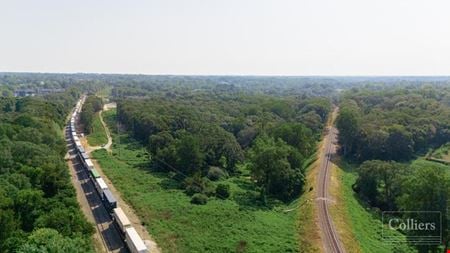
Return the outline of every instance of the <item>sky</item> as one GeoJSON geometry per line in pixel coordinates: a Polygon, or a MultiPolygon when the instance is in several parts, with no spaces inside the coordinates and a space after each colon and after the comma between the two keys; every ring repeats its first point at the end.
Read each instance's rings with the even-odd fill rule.
{"type": "Polygon", "coordinates": [[[0,0],[0,71],[29,72],[168,74],[209,75],[450,75],[450,1],[446,0],[238,0],[47,0],[0,0]]]}

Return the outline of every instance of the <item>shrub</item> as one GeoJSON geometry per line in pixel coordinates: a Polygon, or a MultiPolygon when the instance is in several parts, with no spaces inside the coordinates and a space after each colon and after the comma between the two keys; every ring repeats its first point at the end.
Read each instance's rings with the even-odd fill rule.
{"type": "Polygon", "coordinates": [[[216,194],[216,188],[214,184],[212,184],[210,180],[205,179],[205,186],[202,193],[203,193],[209,197],[217,195],[216,194]]]}
{"type": "Polygon", "coordinates": [[[214,181],[216,181],[226,176],[225,172],[221,169],[218,167],[210,167],[208,171],[207,177],[211,180],[214,181]]]}
{"type": "Polygon", "coordinates": [[[204,205],[207,203],[208,197],[206,195],[199,193],[195,193],[197,194],[194,194],[191,200],[191,203],[194,204],[200,205],[204,205]]]}
{"type": "Polygon", "coordinates": [[[185,191],[187,195],[191,196],[197,193],[201,193],[203,192],[205,188],[205,184],[204,179],[199,176],[195,176],[193,177],[189,177],[184,180],[183,184],[185,191]]]}
{"type": "Polygon", "coordinates": [[[230,186],[226,184],[218,184],[216,188],[216,195],[218,198],[225,199],[229,197],[230,195],[230,186]]]}

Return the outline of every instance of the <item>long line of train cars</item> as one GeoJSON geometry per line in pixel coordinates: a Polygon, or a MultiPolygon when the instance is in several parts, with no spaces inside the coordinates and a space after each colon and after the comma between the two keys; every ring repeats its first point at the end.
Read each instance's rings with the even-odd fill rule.
{"type": "Polygon", "coordinates": [[[129,249],[133,253],[148,253],[149,251],[141,238],[133,227],[130,221],[121,208],[117,206],[117,201],[105,182],[96,170],[94,165],[88,154],[85,151],[78,136],[75,125],[77,118],[81,110],[86,97],[84,95],[78,102],[72,115],[71,114],[70,125],[71,136],[74,143],[77,155],[88,174],[95,187],[96,190],[103,202],[107,210],[111,216],[115,224],[121,233],[121,235],[129,249]]]}

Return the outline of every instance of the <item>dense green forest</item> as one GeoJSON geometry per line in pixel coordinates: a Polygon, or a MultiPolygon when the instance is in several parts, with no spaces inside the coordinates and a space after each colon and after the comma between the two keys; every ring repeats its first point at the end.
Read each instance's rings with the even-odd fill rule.
{"type": "Polygon", "coordinates": [[[0,98],[0,252],[7,252],[92,252],[91,237],[93,230],[92,225],[87,222],[80,210],[75,195],[75,191],[70,183],[67,165],[63,158],[66,152],[66,143],[62,132],[67,116],[75,103],[80,94],[77,90],[70,89],[63,93],[53,94],[46,97],[26,98],[0,98]]]}
{"type": "MultiPolygon", "coordinates": [[[[395,88],[383,89],[375,91],[362,88],[354,89],[344,93],[340,105],[340,114],[337,120],[337,126],[340,132],[339,137],[342,155],[360,166],[357,170],[358,177],[353,187],[355,192],[368,204],[383,211],[440,211],[443,216],[442,228],[444,240],[448,242],[447,211],[447,205],[450,189],[449,167],[444,165],[420,162],[420,156],[424,156],[427,152],[449,142],[450,138],[450,87],[439,87],[428,85],[416,88],[395,88]]],[[[435,250],[437,246],[418,246],[419,251],[435,250]]],[[[416,218],[413,213],[404,213],[405,218],[416,218]]],[[[412,231],[408,236],[414,236],[412,231]]]]}
{"type": "Polygon", "coordinates": [[[366,89],[352,90],[343,95],[339,120],[337,124],[340,130],[340,139],[345,157],[361,161],[375,159],[385,160],[406,161],[411,159],[415,154],[428,151],[428,148],[437,147],[450,141],[450,93],[449,88],[434,88],[430,86],[418,89],[391,89],[379,91],[371,91],[366,89]]]}
{"type": "Polygon", "coordinates": [[[244,163],[250,167],[254,179],[260,188],[263,200],[267,194],[286,201],[298,196],[304,183],[304,161],[315,152],[315,144],[319,137],[331,108],[331,104],[328,98],[317,98],[301,99],[294,97],[275,98],[263,95],[248,95],[236,96],[223,92],[219,94],[189,94],[185,96],[165,96],[142,100],[127,99],[118,101],[118,119],[135,137],[147,146],[151,156],[152,166],[158,170],[175,171],[184,184],[187,194],[210,194],[215,192],[208,188],[208,181],[218,179],[223,176],[231,176],[239,172],[236,168],[237,164],[244,163]]]}

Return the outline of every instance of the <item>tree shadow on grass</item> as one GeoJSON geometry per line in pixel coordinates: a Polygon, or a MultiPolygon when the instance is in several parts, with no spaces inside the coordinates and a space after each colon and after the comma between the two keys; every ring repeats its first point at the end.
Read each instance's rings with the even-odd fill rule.
{"type": "Polygon", "coordinates": [[[233,195],[233,199],[239,206],[239,210],[253,211],[260,210],[268,210],[271,208],[267,206],[265,206],[258,193],[250,191],[246,191],[244,192],[236,193],[233,195]]]}
{"type": "Polygon", "coordinates": [[[127,142],[126,145],[126,149],[134,150],[141,149],[142,149],[142,144],[139,143],[135,141],[130,141],[132,142],[127,142]]]}
{"type": "Polygon", "coordinates": [[[237,185],[237,186],[243,190],[250,191],[257,191],[257,189],[254,184],[253,184],[250,182],[242,180],[243,179],[236,178],[231,181],[237,185]]]}
{"type": "Polygon", "coordinates": [[[247,181],[240,179],[236,179],[232,182],[237,185],[242,191],[238,191],[234,193],[232,198],[239,206],[239,210],[255,211],[260,210],[271,210],[274,206],[275,202],[269,197],[267,198],[267,202],[265,205],[261,197],[257,187],[249,181],[247,181]]]}

